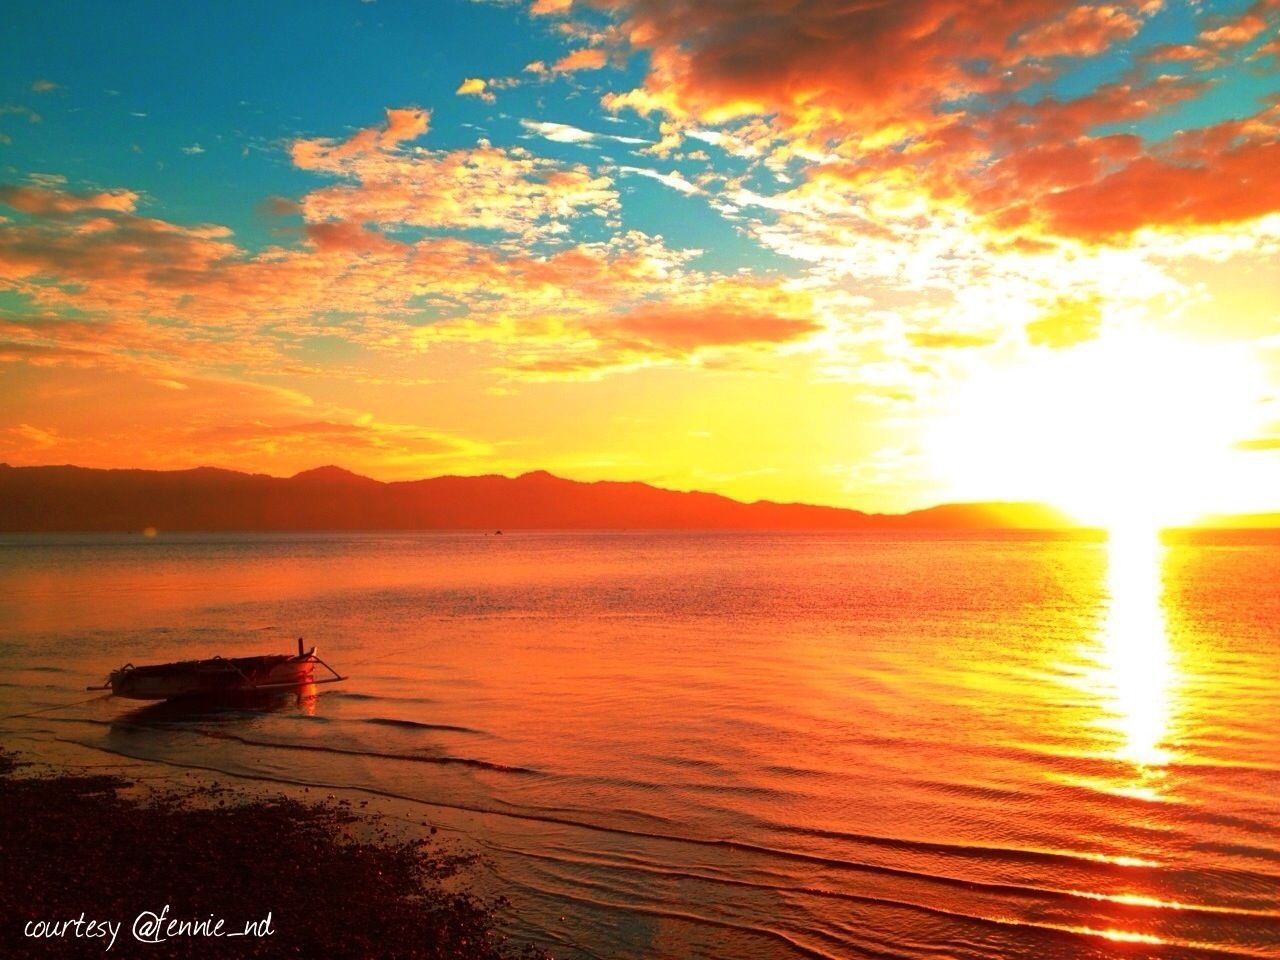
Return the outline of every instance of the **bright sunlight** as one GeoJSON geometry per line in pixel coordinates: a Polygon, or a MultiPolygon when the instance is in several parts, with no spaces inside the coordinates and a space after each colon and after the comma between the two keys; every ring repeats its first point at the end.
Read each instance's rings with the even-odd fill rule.
{"type": "Polygon", "coordinates": [[[1259,372],[1244,352],[1228,345],[1196,343],[1146,331],[1117,330],[1070,350],[1043,350],[1014,367],[973,379],[961,392],[926,440],[935,471],[963,497],[1045,501],[1066,510],[1082,523],[1138,532],[1193,521],[1220,503],[1224,491],[1240,487],[1234,445],[1254,428],[1256,401],[1261,392],[1259,372]]]}

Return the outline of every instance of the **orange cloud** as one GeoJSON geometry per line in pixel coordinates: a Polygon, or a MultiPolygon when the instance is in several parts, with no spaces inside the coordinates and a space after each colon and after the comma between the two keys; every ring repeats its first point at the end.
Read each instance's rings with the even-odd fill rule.
{"type": "Polygon", "coordinates": [[[370,417],[359,417],[353,420],[230,421],[191,431],[184,438],[186,443],[217,450],[220,461],[253,460],[284,449],[305,464],[308,457],[332,457],[336,454],[360,455],[377,454],[380,460],[427,460],[450,456],[488,452],[488,446],[456,436],[408,425],[381,423],[370,417]]]}
{"type": "MultiPolygon", "coordinates": [[[[83,219],[51,213],[32,222],[0,221],[0,277],[44,311],[5,319],[11,358],[49,365],[109,365],[146,372],[151,381],[179,382],[192,369],[234,365],[244,369],[307,371],[288,358],[308,337],[329,336],[379,351],[401,352],[451,340],[480,343],[537,358],[534,366],[550,369],[585,343],[599,346],[589,366],[597,371],[655,360],[671,362],[702,348],[761,346],[795,340],[817,330],[811,302],[773,282],[724,281],[687,268],[692,253],[675,251],[641,234],[621,234],[604,243],[567,245],[548,254],[436,235],[406,242],[368,225],[375,218],[397,227],[406,218],[451,226],[490,223],[522,230],[545,209],[575,211],[561,190],[579,182],[571,172],[485,147],[471,153],[390,158],[392,170],[412,179],[439,177],[455,162],[465,171],[486,163],[509,164],[501,216],[463,206],[442,211],[425,202],[395,209],[362,196],[337,205],[324,187],[302,198],[301,245],[247,252],[218,226],[185,227],[133,214],[98,211],[83,219]],[[410,325],[425,310],[441,311],[430,326],[410,325]],[[668,300],[661,308],[652,302],[657,290],[668,300]],[[407,174],[398,164],[427,164],[407,174]],[[537,173],[521,187],[518,173],[537,173]]],[[[342,170],[389,160],[376,147],[368,154],[347,151],[342,170]]],[[[45,197],[43,207],[56,212],[72,201],[45,197]]],[[[376,198],[398,183],[382,179],[376,198]]],[[[449,197],[447,182],[430,187],[449,197]]]]}
{"type": "Polygon", "coordinates": [[[1273,174],[1280,164],[1280,142],[1248,144],[1218,153],[1196,164],[1141,156],[1120,170],[1091,182],[1042,198],[1042,211],[1051,230],[1099,240],[1132,232],[1148,226],[1201,227],[1254,219],[1280,209],[1280,183],[1273,174]]]}
{"type": "Polygon", "coordinates": [[[122,190],[78,194],[37,186],[11,186],[0,186],[0,202],[20,212],[41,216],[63,215],[95,211],[133,212],[139,198],[137,192],[122,190]]]}
{"type": "Polygon", "coordinates": [[[326,221],[306,224],[303,229],[304,235],[322,252],[337,251],[347,253],[395,252],[404,249],[403,245],[397,243],[380,233],[352,223],[343,221],[326,221]]]}
{"type": "MultiPolygon", "coordinates": [[[[282,324],[327,310],[384,312],[406,302],[420,290],[405,262],[412,263],[408,249],[373,231],[341,221],[307,224],[302,234],[308,245],[295,249],[271,248],[254,257],[238,246],[225,228],[216,226],[185,227],[132,214],[94,211],[92,215],[75,219],[53,213],[32,222],[0,221],[0,280],[48,313],[6,315],[5,330],[21,329],[37,342],[103,343],[104,349],[151,352],[209,362],[265,362],[279,355],[270,335],[258,327],[272,318],[282,324]],[[76,327],[58,313],[69,308],[87,313],[94,319],[76,327]]],[[[66,205],[61,202],[48,202],[53,211],[66,205]]]]}
{"type": "Polygon", "coordinates": [[[1064,16],[1043,23],[1023,35],[1020,41],[1021,50],[1030,57],[1089,56],[1103,52],[1114,43],[1134,37],[1141,25],[1141,19],[1119,6],[1076,6],[1064,16]]]}
{"type": "Polygon", "coordinates": [[[495,94],[489,91],[487,81],[481,78],[465,78],[454,93],[460,96],[475,96],[486,102],[491,103],[496,100],[495,94]]]}
{"type": "Polygon", "coordinates": [[[587,70],[595,70],[603,68],[607,62],[607,53],[601,48],[583,48],[571,52],[559,60],[550,68],[554,71],[563,73],[587,70]]]}
{"type": "Polygon", "coordinates": [[[797,339],[817,331],[819,327],[812,318],[784,316],[729,304],[705,303],[696,306],[673,304],[653,304],[639,307],[607,323],[602,323],[592,328],[595,332],[625,340],[634,339],[649,345],[685,352],[706,346],[731,346],[760,343],[779,343],[797,339]]]}
{"type": "Polygon", "coordinates": [[[1175,63],[1181,61],[1194,61],[1212,63],[1218,63],[1218,57],[1204,47],[1193,44],[1171,44],[1156,47],[1147,52],[1143,57],[1150,63],[1175,63]]]}
{"type": "Polygon", "coordinates": [[[430,112],[426,110],[387,108],[386,113],[387,122],[384,128],[364,128],[345,141],[322,139],[301,139],[294,142],[291,149],[293,163],[302,169],[341,172],[345,162],[357,157],[384,150],[389,150],[406,141],[416,139],[426,134],[430,123],[430,112]]]}
{"type": "Polygon", "coordinates": [[[1028,53],[1016,50],[1015,39],[1069,18],[1076,5],[1068,0],[1032,0],[1016,4],[954,0],[903,0],[890,4],[851,4],[824,0],[798,5],[791,0],[746,0],[730,5],[681,0],[595,0],[622,18],[622,31],[634,47],[649,50],[652,64],[645,90],[686,114],[723,119],[736,115],[782,113],[795,120],[816,108],[847,119],[871,117],[877,119],[930,111],[939,92],[957,96],[994,87],[993,72],[976,69],[973,64],[985,58],[1000,66],[1011,66],[1028,53]]]}
{"type": "Polygon", "coordinates": [[[1268,24],[1265,18],[1258,12],[1252,10],[1237,19],[1215,28],[1203,31],[1200,35],[1200,39],[1216,47],[1237,46],[1249,43],[1267,29],[1268,24]]]}
{"type": "MultiPolygon", "coordinates": [[[[1233,58],[1241,58],[1246,48],[1270,30],[1273,35],[1280,26],[1280,4],[1274,0],[1258,0],[1235,18],[1215,17],[1200,32],[1194,42],[1176,45],[1162,45],[1148,52],[1144,58],[1148,63],[1163,63],[1192,62],[1202,69],[1225,64],[1233,58]]],[[[1276,40],[1259,47],[1245,58],[1252,61],[1276,53],[1276,40]]]]}
{"type": "MultiPolygon", "coordinates": [[[[1093,56],[1133,38],[1159,4],[1141,1],[1083,6],[1070,0],[1036,0],[1015,4],[961,0],[903,0],[890,4],[848,4],[832,0],[746,0],[730,6],[685,0],[593,0],[614,14],[631,48],[648,51],[649,69],[642,89],[606,96],[606,107],[665,113],[664,150],[711,123],[725,147],[780,169],[796,158],[814,161],[802,173],[823,196],[827,224],[838,214],[874,233],[917,218],[953,219],[959,209],[978,214],[999,243],[1032,244],[1063,237],[1106,243],[1147,226],[1177,228],[1253,219],[1276,209],[1270,190],[1247,188],[1274,135],[1268,107],[1235,127],[1237,139],[1189,157],[1179,142],[1152,147],[1133,134],[1096,134],[1102,126],[1136,122],[1203,94],[1207,84],[1194,76],[1139,71],[1070,101],[1015,96],[1031,84],[1051,80],[1064,58],[1093,56]],[[1196,192],[1185,198],[1156,197],[1095,216],[1080,206],[1155,169],[1164,185],[1196,192]],[[970,96],[988,97],[995,109],[971,111],[956,106],[970,96]]],[[[1280,3],[1259,0],[1245,15],[1206,28],[1199,44],[1155,50],[1146,62],[1214,62],[1226,46],[1253,42],[1276,18],[1280,3]]]]}
{"type": "Polygon", "coordinates": [[[680,362],[693,357],[703,366],[730,368],[750,361],[750,355],[807,338],[823,329],[810,294],[765,280],[688,278],[685,282],[665,284],[668,293],[662,301],[651,299],[655,288],[653,271],[641,269],[631,282],[597,293],[600,297],[593,305],[574,298],[571,287],[566,290],[567,316],[575,319],[554,339],[527,339],[514,350],[506,369],[513,377],[537,379],[598,379],[607,372],[680,362]]]}
{"type": "Polygon", "coordinates": [[[57,446],[61,439],[56,429],[45,429],[26,423],[21,423],[16,426],[3,431],[12,441],[26,446],[35,450],[43,450],[57,446]]]}
{"type": "Polygon", "coordinates": [[[515,235],[551,234],[563,230],[565,221],[586,213],[607,215],[618,209],[617,195],[608,177],[597,175],[581,164],[566,164],[538,158],[522,148],[502,149],[483,141],[471,149],[449,151],[401,150],[400,143],[426,131],[426,113],[419,111],[387,111],[391,121],[385,130],[361,130],[346,141],[298,140],[291,146],[294,161],[300,168],[339,175],[346,182],[312,191],[301,200],[302,215],[310,222],[334,220],[353,222],[429,227],[492,229],[515,235]]]}
{"type": "Polygon", "coordinates": [[[573,0],[534,0],[530,8],[530,13],[537,16],[546,15],[560,15],[569,12],[573,4],[573,0]]]}
{"type": "MultiPolygon", "coordinates": [[[[34,277],[73,276],[80,281],[101,281],[167,285],[207,270],[211,264],[238,252],[225,228],[208,226],[184,228],[160,220],[125,214],[102,214],[74,222],[48,220],[29,225],[0,223],[0,277],[14,282],[34,277]]],[[[43,198],[40,205],[49,211],[46,216],[56,217],[69,207],[78,210],[74,197],[66,200],[43,198]]]]}

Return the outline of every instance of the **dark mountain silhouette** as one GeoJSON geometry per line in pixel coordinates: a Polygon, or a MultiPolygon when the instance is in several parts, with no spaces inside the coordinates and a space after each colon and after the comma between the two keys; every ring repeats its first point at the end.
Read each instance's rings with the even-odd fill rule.
{"type": "Polygon", "coordinates": [[[0,532],[101,531],[262,531],[436,529],[888,529],[945,530],[1052,529],[1073,526],[1063,514],[1043,505],[1019,503],[952,504],[900,515],[875,515],[840,508],[761,501],[748,504],[711,493],[671,491],[636,482],[575,482],[539,470],[514,478],[499,476],[445,476],[415,481],[384,483],[329,465],[283,478],[211,468],[176,471],[104,470],[65,466],[17,467],[0,464],[0,532]]]}

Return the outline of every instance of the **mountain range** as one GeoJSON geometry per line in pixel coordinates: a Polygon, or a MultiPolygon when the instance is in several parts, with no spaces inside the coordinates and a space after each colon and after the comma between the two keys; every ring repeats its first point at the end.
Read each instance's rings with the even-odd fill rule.
{"type": "Polygon", "coordinates": [[[577,482],[539,470],[518,476],[443,476],[412,481],[382,482],[329,465],[283,478],[206,467],[175,471],[95,469],[70,466],[0,466],[0,532],[277,531],[475,529],[859,529],[962,531],[966,530],[1057,529],[1075,525],[1062,513],[1042,504],[1001,502],[949,504],[903,514],[872,514],[834,507],[764,501],[747,503],[712,493],[673,491],[638,482],[577,482]]]}

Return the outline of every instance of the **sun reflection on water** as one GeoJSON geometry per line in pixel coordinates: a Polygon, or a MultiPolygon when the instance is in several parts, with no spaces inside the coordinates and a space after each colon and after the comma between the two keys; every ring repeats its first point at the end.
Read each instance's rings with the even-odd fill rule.
{"type": "Polygon", "coordinates": [[[1170,732],[1172,695],[1178,676],[1167,632],[1163,595],[1162,570],[1165,549],[1156,530],[1112,529],[1108,545],[1107,589],[1110,597],[1099,640],[1098,662],[1102,672],[1100,679],[1106,703],[1102,724],[1117,738],[1116,756],[1147,771],[1168,764],[1171,755],[1166,745],[1170,732]]]}

